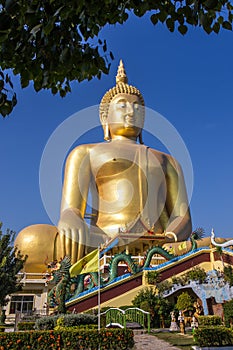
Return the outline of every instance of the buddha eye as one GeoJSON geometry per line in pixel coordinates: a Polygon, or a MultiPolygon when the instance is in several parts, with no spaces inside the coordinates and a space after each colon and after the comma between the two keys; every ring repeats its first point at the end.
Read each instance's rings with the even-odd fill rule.
{"type": "Polygon", "coordinates": [[[124,98],[121,98],[116,101],[116,106],[118,109],[122,109],[126,108],[127,102],[124,98]]]}
{"type": "Polygon", "coordinates": [[[134,103],[134,109],[138,110],[139,108],[139,104],[138,103],[134,103]]]}

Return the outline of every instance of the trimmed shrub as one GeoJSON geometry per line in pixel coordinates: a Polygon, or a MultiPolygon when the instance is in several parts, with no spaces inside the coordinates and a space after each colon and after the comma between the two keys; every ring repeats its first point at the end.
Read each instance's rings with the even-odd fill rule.
{"type": "Polygon", "coordinates": [[[230,329],[223,326],[210,326],[206,327],[201,327],[197,329],[194,330],[194,334],[193,336],[195,344],[202,347],[222,346],[226,346],[233,345],[233,331],[230,329]]]}
{"type": "Polygon", "coordinates": [[[233,323],[233,299],[229,301],[228,301],[223,304],[224,313],[224,317],[225,325],[228,327],[232,327],[233,323]]]}
{"type": "Polygon", "coordinates": [[[172,288],[173,287],[173,283],[169,281],[165,280],[166,281],[163,281],[157,284],[157,288],[159,295],[163,296],[162,295],[166,292],[169,292],[172,288]]]}
{"type": "Polygon", "coordinates": [[[159,272],[155,271],[148,271],[146,274],[146,280],[148,284],[155,285],[160,282],[161,278],[161,274],[159,272]]]}
{"type": "Polygon", "coordinates": [[[94,324],[88,324],[90,325],[85,325],[73,326],[69,327],[61,326],[57,325],[54,329],[55,331],[59,331],[74,330],[93,330],[93,329],[97,330],[98,329],[98,325],[94,324]]]}
{"type": "Polygon", "coordinates": [[[28,349],[35,350],[45,350],[60,349],[64,350],[79,349],[83,349],[96,350],[100,346],[101,349],[116,350],[123,350],[132,349],[134,345],[133,331],[129,329],[103,329],[99,332],[96,330],[67,330],[59,332],[51,331],[30,331],[10,333],[0,333],[0,349],[19,350],[24,350],[28,349]]]}
{"type": "Polygon", "coordinates": [[[143,300],[145,301],[142,301],[140,305],[140,309],[145,310],[143,311],[150,312],[151,311],[149,303],[147,300],[143,300]]]}
{"type": "Polygon", "coordinates": [[[199,316],[198,319],[198,323],[199,327],[212,326],[217,326],[222,325],[222,320],[220,316],[214,315],[209,315],[207,316],[199,316]]]}
{"type": "Polygon", "coordinates": [[[62,326],[69,327],[78,326],[82,325],[97,324],[98,320],[97,316],[89,314],[65,314],[67,315],[63,315],[49,316],[43,317],[37,320],[35,324],[35,329],[38,330],[52,330],[57,326],[62,326]]]}
{"type": "Polygon", "coordinates": [[[136,306],[130,305],[125,305],[118,307],[122,310],[125,310],[129,308],[133,308],[136,306]]]}
{"type": "Polygon", "coordinates": [[[35,325],[35,329],[38,330],[53,330],[56,325],[57,320],[60,316],[58,315],[54,315],[56,316],[48,316],[42,317],[36,320],[35,325]]]}
{"type": "MultiPolygon", "coordinates": [[[[65,326],[69,327],[76,326],[93,324],[97,324],[98,322],[98,318],[96,315],[86,314],[67,314],[65,315],[60,317],[63,319],[64,325],[65,326]]],[[[56,321],[58,325],[58,321],[60,318],[56,321]]]]}
{"type": "MultiPolygon", "coordinates": [[[[7,324],[3,325],[0,325],[0,332],[4,332],[5,330],[10,328],[14,328],[14,324],[7,324]]],[[[1,347],[0,349],[1,350],[1,347]]]]}
{"type": "Polygon", "coordinates": [[[172,279],[172,284],[180,285],[185,286],[183,285],[187,284],[187,280],[186,276],[179,277],[173,276],[172,279]]]}
{"type": "Polygon", "coordinates": [[[30,330],[34,330],[35,322],[19,322],[17,326],[18,330],[21,331],[30,330]]]}
{"type": "Polygon", "coordinates": [[[189,311],[193,311],[193,298],[190,296],[188,292],[183,292],[178,296],[177,301],[176,308],[179,310],[185,310],[186,312],[189,311]]]}
{"type": "Polygon", "coordinates": [[[225,282],[229,283],[230,287],[232,287],[233,285],[233,271],[232,266],[225,266],[224,269],[224,278],[225,282]]]}
{"type": "Polygon", "coordinates": [[[198,281],[200,283],[204,283],[206,279],[207,275],[204,269],[199,267],[195,267],[188,271],[186,275],[188,280],[198,281]]]}

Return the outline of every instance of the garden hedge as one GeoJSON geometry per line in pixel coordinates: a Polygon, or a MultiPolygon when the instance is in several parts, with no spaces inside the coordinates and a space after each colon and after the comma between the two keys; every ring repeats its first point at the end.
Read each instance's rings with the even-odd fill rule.
{"type": "Polygon", "coordinates": [[[27,349],[36,350],[69,350],[80,350],[78,349],[87,350],[95,350],[99,348],[102,350],[125,350],[132,349],[134,345],[133,331],[129,329],[101,329],[99,333],[98,330],[79,330],[51,331],[30,331],[6,333],[0,333],[0,350],[29,350],[27,349]]]}
{"type": "Polygon", "coordinates": [[[194,336],[193,334],[195,344],[202,347],[224,346],[228,346],[233,345],[233,331],[232,329],[221,326],[216,327],[216,326],[208,326],[204,327],[201,327],[197,329],[194,330],[194,336]]]}
{"type": "Polygon", "coordinates": [[[17,325],[18,330],[21,331],[30,330],[34,330],[35,322],[31,322],[31,321],[29,322],[19,322],[17,325]]]}
{"type": "Polygon", "coordinates": [[[199,327],[208,326],[218,326],[222,325],[222,320],[220,316],[214,315],[207,315],[203,316],[198,316],[198,323],[199,327]]]}
{"type": "Polygon", "coordinates": [[[65,315],[59,315],[42,317],[37,320],[36,319],[35,328],[37,330],[52,330],[57,326],[64,326],[69,327],[76,326],[93,324],[97,324],[98,320],[97,316],[89,314],[67,314],[65,315]]]}
{"type": "Polygon", "coordinates": [[[223,304],[224,314],[224,319],[226,327],[232,327],[233,323],[233,299],[229,301],[228,301],[223,304]]]}

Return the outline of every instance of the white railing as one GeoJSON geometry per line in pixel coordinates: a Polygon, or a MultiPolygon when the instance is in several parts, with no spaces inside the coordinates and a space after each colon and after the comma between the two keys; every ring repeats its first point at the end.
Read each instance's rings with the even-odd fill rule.
{"type": "MultiPolygon", "coordinates": [[[[46,278],[48,273],[35,273],[21,272],[17,274],[20,279],[22,283],[26,284],[27,283],[42,283],[47,286],[47,282],[46,278]]],[[[151,260],[150,265],[151,267],[156,266],[166,261],[167,260],[163,257],[154,255],[151,260]]],[[[108,266],[111,260],[114,256],[115,255],[104,255],[100,260],[100,265],[102,269],[106,266],[108,266]]],[[[133,260],[141,267],[144,260],[144,256],[143,256],[137,255],[139,256],[131,256],[132,260],[133,260]]],[[[118,266],[122,266],[124,267],[128,265],[122,261],[118,266]]]]}
{"type": "Polygon", "coordinates": [[[19,277],[21,283],[25,284],[28,283],[38,283],[42,284],[47,285],[46,274],[47,273],[35,273],[21,272],[16,275],[19,277]]]}
{"type": "MultiPolygon", "coordinates": [[[[156,266],[166,261],[166,260],[164,257],[160,256],[153,256],[151,260],[150,266],[156,266]]],[[[109,265],[110,261],[114,256],[108,255],[104,255],[100,260],[100,265],[101,267],[109,265]]],[[[131,256],[132,260],[134,260],[140,267],[144,260],[144,256],[140,256],[140,255],[138,256],[131,256]]],[[[120,266],[126,266],[126,263],[123,263],[123,262],[118,265],[120,266]]]]}

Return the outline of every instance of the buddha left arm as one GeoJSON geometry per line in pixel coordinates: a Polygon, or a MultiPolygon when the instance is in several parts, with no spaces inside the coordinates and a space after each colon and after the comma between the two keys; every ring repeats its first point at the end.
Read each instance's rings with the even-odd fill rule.
{"type": "Polygon", "coordinates": [[[166,229],[167,236],[168,240],[175,240],[179,241],[186,240],[190,236],[192,229],[191,218],[190,214],[188,201],[184,179],[183,173],[181,168],[177,161],[173,159],[170,155],[167,162],[166,177],[167,192],[166,203],[166,207],[169,219],[166,229]]]}

